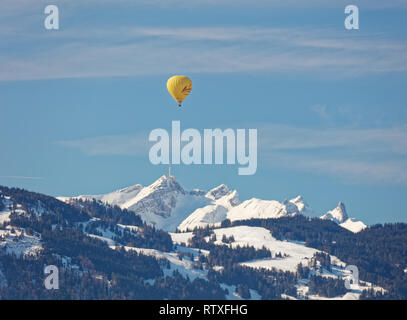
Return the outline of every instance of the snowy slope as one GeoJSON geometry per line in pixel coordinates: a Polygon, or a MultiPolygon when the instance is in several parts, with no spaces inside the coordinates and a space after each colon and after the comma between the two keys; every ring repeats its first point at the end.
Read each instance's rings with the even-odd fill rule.
{"type": "Polygon", "coordinates": [[[9,197],[6,197],[6,198],[2,200],[0,198],[0,201],[2,201],[4,205],[4,209],[2,210],[0,210],[0,224],[2,224],[10,221],[10,217],[11,211],[9,207],[12,205],[12,202],[9,197]]]}
{"type": "MultiPolygon", "coordinates": [[[[307,247],[302,243],[291,241],[280,241],[273,237],[269,230],[261,227],[238,226],[234,227],[213,229],[216,236],[215,245],[226,245],[221,241],[224,234],[227,238],[233,236],[234,241],[228,244],[232,248],[239,246],[252,246],[258,249],[267,248],[272,252],[272,258],[249,261],[241,264],[254,268],[261,268],[270,269],[275,268],[278,270],[295,272],[296,268],[299,263],[306,264],[310,261],[315,252],[319,252],[319,250],[307,247]],[[286,254],[286,256],[281,258],[275,258],[276,253],[286,254]]],[[[189,239],[193,237],[192,231],[185,233],[170,233],[173,242],[179,244],[183,243],[187,244],[189,239]]],[[[332,258],[337,264],[341,263],[337,258],[332,258]]],[[[205,240],[209,241],[209,237],[205,240]]]]}
{"type": "Polygon", "coordinates": [[[340,224],[340,226],[354,233],[360,232],[361,231],[367,227],[362,221],[358,221],[353,218],[349,218],[344,222],[340,224]]]}
{"type": "Polygon", "coordinates": [[[70,199],[91,200],[93,199],[98,200],[104,203],[107,203],[111,205],[116,205],[120,206],[130,200],[134,198],[140,192],[143,187],[139,184],[132,186],[115,191],[107,194],[97,195],[82,195],[75,197],[57,197],[57,199],[68,203],[70,199]]]}
{"type": "Polygon", "coordinates": [[[342,227],[347,229],[355,233],[359,232],[367,227],[362,221],[358,221],[353,218],[349,218],[345,206],[341,201],[336,208],[327,212],[327,213],[320,217],[321,219],[334,221],[334,222],[338,224],[342,227]]]}
{"type": "Polygon", "coordinates": [[[34,255],[42,250],[42,245],[39,237],[32,235],[28,235],[24,233],[22,229],[9,226],[6,229],[0,230],[0,248],[4,248],[8,254],[13,254],[17,256],[26,255],[34,255]]]}
{"type": "Polygon", "coordinates": [[[272,258],[245,262],[241,264],[254,268],[263,268],[270,269],[275,268],[279,270],[295,272],[296,268],[299,263],[307,264],[317,250],[312,248],[307,247],[303,244],[290,241],[280,241],[273,237],[269,230],[261,227],[238,226],[238,227],[215,229],[216,239],[215,244],[222,245],[222,238],[224,234],[227,238],[233,236],[234,240],[230,245],[232,247],[240,246],[241,247],[248,245],[260,249],[264,247],[268,249],[272,252],[272,258]],[[288,256],[281,258],[276,258],[274,255],[278,253],[285,254],[288,256]]]}
{"type": "Polygon", "coordinates": [[[179,230],[184,231],[188,230],[188,229],[192,230],[197,227],[204,227],[208,225],[215,226],[227,218],[227,214],[229,210],[241,203],[236,190],[232,191],[225,185],[220,185],[220,186],[209,191],[205,196],[207,198],[212,200],[208,205],[197,209],[188,216],[178,227],[179,230]]]}
{"type": "MultiPolygon", "coordinates": [[[[216,240],[213,244],[220,245],[226,245],[221,241],[224,235],[229,239],[232,235],[234,240],[228,244],[231,248],[247,246],[252,246],[258,249],[267,248],[272,252],[272,258],[262,259],[240,263],[249,267],[270,269],[275,268],[278,270],[295,272],[298,264],[307,265],[315,253],[321,251],[307,246],[302,242],[297,241],[279,240],[273,237],[270,231],[261,227],[239,226],[234,227],[213,229],[216,236],[216,240]],[[276,253],[281,253],[282,258],[276,258],[276,253]]],[[[173,242],[178,244],[187,243],[193,236],[192,232],[184,233],[170,233],[173,242]]],[[[331,263],[339,268],[347,265],[335,256],[331,256],[331,263]]],[[[344,276],[339,272],[331,276],[344,276]]],[[[209,241],[209,236],[205,241],[209,241]]]]}
{"type": "MultiPolygon", "coordinates": [[[[172,252],[165,252],[153,249],[138,248],[126,246],[123,248],[127,251],[134,251],[146,255],[152,256],[158,259],[167,259],[170,264],[170,269],[163,268],[164,275],[169,276],[173,274],[174,270],[177,270],[181,275],[189,277],[192,281],[196,278],[206,278],[207,271],[194,268],[194,263],[198,257],[198,249],[194,249],[181,247],[178,247],[176,251],[172,252]],[[193,254],[195,260],[191,260],[185,256],[182,260],[179,259],[178,254],[180,252],[189,252],[193,254]]],[[[116,246],[109,246],[113,249],[116,249],[116,246]]]]}
{"type": "Polygon", "coordinates": [[[24,210],[22,205],[18,203],[14,203],[11,199],[12,198],[5,196],[2,201],[1,199],[0,199],[3,203],[4,205],[4,209],[0,211],[0,225],[4,223],[6,223],[10,222],[10,216],[12,212],[17,213],[15,214],[26,216],[27,214],[31,215],[32,214],[37,217],[41,215],[45,210],[42,203],[39,200],[35,206],[30,207],[29,213],[28,213],[24,210]]]}
{"type": "MultiPolygon", "coordinates": [[[[42,244],[39,236],[35,235],[28,235],[23,228],[16,227],[8,225],[0,229],[0,249],[4,248],[7,253],[17,255],[15,256],[35,255],[42,250],[42,244]]],[[[10,216],[12,212],[25,217],[28,213],[23,208],[21,204],[13,202],[10,197],[6,196],[1,200],[5,206],[3,210],[0,210],[0,225],[10,222],[10,216]]],[[[44,210],[42,203],[38,201],[37,205],[30,208],[30,215],[39,216],[44,210]]]]}
{"type": "MultiPolygon", "coordinates": [[[[169,263],[169,268],[163,267],[162,269],[165,276],[171,276],[175,270],[185,277],[187,277],[191,280],[198,278],[207,279],[208,270],[196,269],[194,265],[198,260],[200,254],[208,255],[208,251],[178,246],[176,250],[172,252],[165,252],[153,249],[130,247],[127,246],[123,248],[127,251],[134,251],[146,255],[152,256],[158,259],[166,259],[169,263]],[[184,257],[180,260],[178,254],[180,253],[190,253],[193,257],[193,261],[188,257],[184,257]]],[[[221,283],[220,286],[224,289],[228,289],[229,294],[226,297],[227,300],[241,300],[243,299],[236,294],[236,286],[228,285],[221,283]]],[[[251,299],[254,300],[260,300],[261,296],[254,290],[250,289],[251,299]]],[[[109,246],[113,249],[116,249],[116,246],[109,246]]]]}
{"type": "Polygon", "coordinates": [[[278,218],[288,216],[292,216],[299,213],[297,206],[290,201],[286,201],[282,203],[274,200],[263,200],[255,198],[252,198],[231,209],[227,214],[227,218],[232,221],[241,220],[251,219],[256,218],[264,219],[271,218],[278,218]]]}
{"type": "MultiPolygon", "coordinates": [[[[334,256],[330,255],[332,270],[329,271],[323,268],[312,269],[314,253],[322,251],[305,246],[303,242],[289,241],[280,241],[273,237],[269,230],[261,227],[238,226],[236,227],[222,228],[213,230],[216,236],[215,245],[226,245],[222,242],[223,234],[228,238],[233,237],[234,241],[226,244],[233,248],[247,246],[252,246],[258,249],[266,248],[270,250],[272,254],[272,258],[259,259],[240,263],[241,265],[255,269],[263,269],[296,272],[298,264],[302,264],[311,268],[311,274],[329,278],[338,278],[345,279],[351,277],[351,272],[346,269],[346,263],[334,256]]],[[[335,297],[329,299],[336,300],[348,300],[359,299],[363,290],[370,289],[377,291],[383,291],[384,289],[367,282],[360,281],[358,285],[354,284],[350,285],[352,290],[341,296],[335,297]]],[[[309,279],[300,279],[297,287],[298,297],[291,297],[283,295],[282,298],[297,299],[301,299],[306,294],[309,299],[317,300],[329,298],[321,296],[309,294],[309,279]]],[[[170,233],[173,242],[178,244],[187,243],[193,236],[193,232],[186,232],[184,233],[170,233]]],[[[222,269],[222,267],[214,267],[214,269],[222,269]]],[[[208,236],[205,241],[210,241],[208,236]]]]}

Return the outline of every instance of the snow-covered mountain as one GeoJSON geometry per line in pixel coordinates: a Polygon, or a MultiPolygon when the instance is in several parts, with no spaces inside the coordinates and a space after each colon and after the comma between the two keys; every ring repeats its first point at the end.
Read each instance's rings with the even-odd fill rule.
{"type": "Polygon", "coordinates": [[[205,197],[211,200],[210,203],[205,206],[195,210],[185,219],[181,223],[178,227],[179,230],[184,231],[198,227],[204,227],[208,225],[213,226],[219,224],[228,217],[228,213],[233,208],[239,205],[240,201],[236,190],[231,191],[227,186],[222,184],[206,193],[205,197]]]}
{"type": "Polygon", "coordinates": [[[347,229],[355,233],[359,232],[367,227],[362,221],[358,221],[353,218],[349,218],[349,217],[346,211],[345,205],[341,202],[339,202],[338,206],[334,209],[329,211],[325,214],[320,217],[321,219],[334,221],[334,222],[338,224],[342,227],[347,229]]]}
{"type": "Polygon", "coordinates": [[[305,201],[301,195],[300,195],[295,198],[290,200],[288,200],[292,203],[297,207],[299,213],[300,213],[306,216],[313,217],[316,215],[313,209],[310,208],[310,207],[305,201]]]}
{"type": "Polygon", "coordinates": [[[113,206],[116,205],[121,206],[127,202],[135,197],[143,188],[143,186],[139,184],[127,187],[107,194],[95,195],[82,195],[75,197],[57,197],[60,201],[68,202],[72,199],[89,200],[95,199],[100,201],[104,203],[108,203],[113,206]]]}
{"type": "Polygon", "coordinates": [[[325,214],[321,216],[321,219],[325,219],[333,221],[339,224],[343,223],[344,222],[349,219],[349,218],[346,211],[345,205],[341,202],[339,202],[338,206],[334,209],[329,211],[325,214]]]}
{"type": "MultiPolygon", "coordinates": [[[[300,216],[292,230],[296,230],[299,222],[305,225],[304,235],[290,231],[291,221],[280,220],[281,224],[277,229],[256,222],[232,226],[220,223],[228,218],[234,220],[257,218],[276,218],[289,216],[315,214],[301,196],[281,202],[254,198],[241,202],[236,191],[223,184],[207,192],[196,189],[187,192],[173,177],[163,176],[152,184],[145,187],[138,185],[123,189],[104,195],[80,196],[75,199],[95,199],[116,204],[140,214],[146,222],[168,230],[182,229],[182,232],[165,232],[149,228],[138,219],[127,212],[111,208],[101,203],[78,203],[71,198],[61,197],[68,205],[48,196],[17,189],[0,188],[0,255],[36,258],[45,256],[50,253],[42,248],[55,246],[61,252],[52,257],[59,259],[65,270],[82,275],[84,270],[88,272],[89,261],[77,262],[83,251],[72,250],[71,243],[76,242],[87,248],[86,253],[92,261],[92,278],[109,283],[101,274],[103,269],[111,264],[98,263],[100,251],[110,262],[119,259],[124,266],[134,267],[134,259],[144,259],[149,256],[157,260],[157,273],[161,270],[163,275],[173,277],[174,271],[190,279],[207,279],[210,273],[217,272],[221,278],[223,270],[234,275],[233,284],[226,285],[220,277],[218,286],[228,289],[227,299],[241,299],[238,289],[241,274],[230,269],[230,262],[239,254],[239,260],[234,265],[248,267],[265,281],[269,278],[263,271],[292,273],[292,279],[284,284],[284,290],[275,297],[258,285],[250,288],[251,299],[275,298],[292,299],[359,299],[364,289],[384,293],[385,289],[362,280],[357,284],[352,284],[351,290],[325,291],[327,283],[316,284],[311,278],[315,276],[324,279],[341,280],[349,278],[352,273],[345,266],[362,254],[361,261],[371,254],[363,250],[351,255],[343,254],[340,258],[333,255],[335,248],[322,253],[319,225],[325,225],[300,216]],[[25,227],[31,220],[35,223],[40,223],[57,232],[47,234],[25,227]],[[195,234],[187,230],[206,225],[215,225],[215,229],[195,234]],[[222,251],[216,250],[216,246],[228,247],[234,250],[224,262],[222,251]],[[245,247],[260,250],[268,250],[269,254],[250,253],[245,247]],[[309,247],[304,241],[308,237],[317,241],[309,247]],[[125,254],[130,251],[140,253],[142,257],[125,254]],[[277,234],[281,229],[286,229],[283,234],[277,234]],[[88,237],[96,240],[89,244],[88,237]]],[[[344,204],[340,203],[336,208],[328,212],[320,218],[331,220],[341,226],[356,230],[357,222],[349,218],[344,204]]],[[[155,260],[146,260],[147,268],[141,267],[134,271],[146,270],[147,274],[141,274],[145,282],[153,286],[162,274],[150,275],[149,271],[155,260]]],[[[11,287],[10,272],[0,264],[0,287],[11,287]]],[[[350,246],[346,238],[353,235],[340,233],[336,246],[350,246]]],[[[359,239],[364,245],[372,241],[361,233],[359,239]]],[[[324,235],[338,234],[338,229],[324,231],[324,235]]],[[[164,289],[157,281],[157,293],[164,289]]],[[[374,236],[375,229],[367,230],[374,236]]]]}
{"type": "Polygon", "coordinates": [[[227,218],[232,221],[241,220],[245,220],[255,218],[265,219],[270,218],[278,218],[288,216],[292,216],[299,213],[298,208],[292,202],[288,201],[281,203],[275,200],[263,200],[255,198],[247,200],[242,203],[229,211],[227,215],[227,218]]]}
{"type": "Polygon", "coordinates": [[[198,208],[181,223],[178,228],[181,231],[191,230],[197,227],[204,227],[208,225],[213,226],[219,226],[222,221],[226,219],[232,221],[254,219],[258,219],[277,218],[289,216],[293,216],[297,214],[313,215],[313,212],[306,203],[301,196],[295,198],[290,200],[286,200],[281,203],[275,200],[265,200],[254,198],[245,201],[241,203],[238,197],[237,191],[230,191],[224,184],[207,193],[206,197],[210,197],[210,194],[221,188],[224,192],[209,205],[202,208],[198,208]]]}
{"type": "Polygon", "coordinates": [[[205,197],[205,192],[199,190],[185,191],[179,183],[172,177],[168,177],[164,175],[152,184],[148,186],[144,187],[137,185],[126,188],[104,195],[83,195],[76,197],[58,197],[58,199],[63,201],[68,202],[72,199],[94,199],[111,204],[117,205],[123,209],[128,209],[138,214],[147,223],[153,225],[158,228],[168,231],[174,231],[179,224],[192,212],[198,208],[203,207],[211,202],[211,199],[205,197]]]}
{"type": "MultiPolygon", "coordinates": [[[[76,197],[58,197],[58,199],[67,202],[73,199],[94,199],[135,212],[147,223],[167,231],[174,231],[178,228],[181,231],[191,230],[197,227],[218,226],[226,219],[232,221],[254,219],[278,218],[300,214],[315,217],[315,213],[304,200],[302,196],[298,196],[292,199],[281,202],[274,200],[265,200],[254,198],[241,202],[236,190],[231,190],[223,184],[207,192],[197,189],[186,191],[175,179],[164,175],[152,184],[145,187],[139,184],[125,188],[103,195],[83,195],[76,197]]],[[[341,202],[336,209],[326,212],[321,218],[332,220],[347,229],[357,232],[366,227],[362,222],[353,220],[348,217],[344,206],[341,202]]]]}

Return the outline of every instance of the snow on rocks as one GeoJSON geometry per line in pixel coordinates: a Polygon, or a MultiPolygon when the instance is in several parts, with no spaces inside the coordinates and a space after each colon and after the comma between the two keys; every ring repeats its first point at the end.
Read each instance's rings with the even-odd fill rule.
{"type": "Polygon", "coordinates": [[[27,255],[35,255],[42,250],[41,242],[39,237],[32,235],[28,235],[24,233],[22,229],[12,227],[8,226],[5,230],[0,230],[0,247],[4,248],[7,254],[15,254],[16,256],[27,255]]]}
{"type": "Polygon", "coordinates": [[[342,202],[339,202],[338,206],[334,209],[329,211],[325,214],[320,217],[321,219],[334,221],[334,222],[338,224],[342,227],[349,230],[350,231],[355,233],[359,232],[367,227],[362,221],[358,221],[353,218],[349,218],[345,206],[342,202]]]}
{"type": "MultiPolygon", "coordinates": [[[[226,218],[232,221],[241,220],[279,218],[300,214],[311,217],[318,216],[304,200],[302,196],[280,202],[276,200],[265,200],[254,198],[241,202],[236,190],[230,190],[224,183],[208,192],[196,189],[187,191],[171,176],[164,175],[149,186],[144,187],[139,184],[103,195],[92,195],[73,197],[57,197],[62,201],[69,202],[75,199],[94,199],[132,211],[139,215],[146,223],[167,231],[173,231],[177,229],[184,232],[198,227],[200,228],[208,226],[219,227],[226,218]]],[[[327,212],[320,218],[334,221],[343,227],[353,232],[358,232],[366,228],[366,224],[348,217],[344,204],[340,203],[336,208],[327,212]]]]}

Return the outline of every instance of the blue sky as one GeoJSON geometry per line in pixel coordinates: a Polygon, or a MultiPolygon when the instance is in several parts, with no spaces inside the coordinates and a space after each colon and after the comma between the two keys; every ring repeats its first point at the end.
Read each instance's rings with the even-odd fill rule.
{"type": "Polygon", "coordinates": [[[258,172],[253,176],[237,176],[237,166],[176,166],[173,171],[178,181],[187,188],[209,189],[221,183],[237,189],[242,199],[253,197],[282,200],[302,194],[310,205],[320,214],[336,206],[339,201],[345,202],[349,214],[368,223],[407,221],[405,201],[407,194],[407,132],[406,83],[407,59],[406,22],[407,4],[402,1],[298,1],[183,0],[149,1],[108,0],[56,1],[2,0],[0,15],[0,184],[21,187],[53,195],[69,195],[103,193],[137,183],[149,184],[167,171],[167,166],[154,166],[149,163],[147,137],[154,128],[170,128],[172,120],[181,120],[181,128],[258,128],[258,172]],[[193,91],[179,110],[165,88],[166,79],[173,74],[187,74],[193,81],[193,91]],[[58,5],[60,12],[60,31],[46,31],[43,25],[45,6],[51,3],[58,5]],[[347,4],[358,4],[360,12],[360,30],[345,30],[343,23],[345,18],[344,9],[347,4]]]}

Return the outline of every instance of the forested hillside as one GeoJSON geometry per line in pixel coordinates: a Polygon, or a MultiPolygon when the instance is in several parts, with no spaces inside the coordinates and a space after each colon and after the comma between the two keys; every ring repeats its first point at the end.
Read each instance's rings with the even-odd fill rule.
{"type": "Polygon", "coordinates": [[[336,298],[352,293],[352,298],[379,299],[407,299],[407,224],[399,223],[395,224],[375,225],[357,233],[350,232],[332,221],[306,217],[302,215],[270,219],[257,219],[234,221],[225,220],[217,227],[196,228],[193,232],[168,233],[144,222],[135,212],[90,199],[73,199],[67,203],[48,196],[15,188],[0,187],[0,299],[236,299],[275,299],[294,298],[301,299],[336,298]],[[364,286],[358,294],[345,288],[344,282],[346,273],[343,265],[357,265],[364,286]],[[59,290],[47,290],[44,286],[44,268],[48,265],[56,265],[59,271],[59,290]]]}

